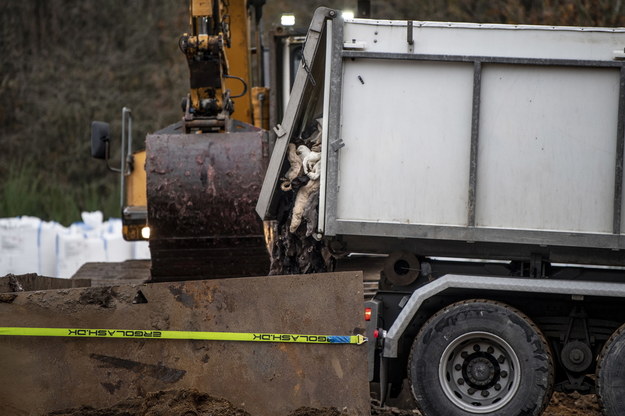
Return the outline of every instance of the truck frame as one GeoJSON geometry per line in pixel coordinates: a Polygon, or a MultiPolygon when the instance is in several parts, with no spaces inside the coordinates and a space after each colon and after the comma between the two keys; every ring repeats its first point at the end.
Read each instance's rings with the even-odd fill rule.
{"type": "Polygon", "coordinates": [[[317,219],[312,236],[339,259],[346,253],[387,254],[378,292],[366,304],[370,318],[369,380],[381,383],[381,400],[398,393],[407,377],[414,397],[423,415],[539,415],[548,403],[552,390],[597,393],[606,415],[624,414],[625,401],[619,387],[625,380],[624,326],[625,322],[623,171],[625,132],[625,29],[504,25],[356,19],[344,20],[336,10],[319,8],[311,22],[302,62],[283,121],[275,129],[277,138],[256,210],[264,220],[280,220],[277,209],[291,191],[280,190],[279,183],[287,171],[289,145],[301,141],[303,129],[322,114],[321,168],[317,219]]]}

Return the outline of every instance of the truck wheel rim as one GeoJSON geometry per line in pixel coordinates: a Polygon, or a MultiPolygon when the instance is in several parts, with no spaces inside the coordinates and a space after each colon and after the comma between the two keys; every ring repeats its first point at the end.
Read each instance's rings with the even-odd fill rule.
{"type": "Polygon", "coordinates": [[[451,402],[458,407],[468,412],[476,414],[490,413],[502,408],[514,398],[520,384],[520,366],[518,357],[510,345],[500,337],[488,332],[472,332],[462,335],[451,342],[442,355],[439,365],[439,381],[444,393],[451,402]]]}

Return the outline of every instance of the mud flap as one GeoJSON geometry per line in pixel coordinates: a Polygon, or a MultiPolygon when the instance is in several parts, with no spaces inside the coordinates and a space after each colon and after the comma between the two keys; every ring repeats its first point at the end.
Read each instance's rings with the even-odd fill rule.
{"type": "MultiPolygon", "coordinates": [[[[143,396],[154,391],[191,388],[225,399],[254,416],[284,416],[301,406],[345,408],[348,415],[368,415],[367,345],[343,345],[173,340],[34,337],[0,337],[0,353],[2,368],[0,375],[0,407],[10,414],[37,414],[86,405],[97,408],[106,407],[132,396],[143,396]]],[[[362,272],[343,272],[311,275],[257,277],[56,290],[16,293],[9,302],[0,302],[0,326],[102,328],[346,335],[364,332],[362,272]]]]}

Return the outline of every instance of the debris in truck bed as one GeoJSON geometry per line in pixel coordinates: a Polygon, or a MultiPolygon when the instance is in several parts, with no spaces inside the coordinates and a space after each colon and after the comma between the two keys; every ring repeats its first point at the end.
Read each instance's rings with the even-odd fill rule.
{"type": "Polygon", "coordinates": [[[333,270],[334,260],[328,249],[321,242],[314,239],[313,235],[317,228],[320,182],[319,177],[321,142],[321,128],[322,120],[318,118],[311,121],[303,133],[289,144],[287,157],[290,164],[290,168],[281,179],[281,196],[278,209],[276,228],[273,233],[276,237],[271,247],[271,275],[317,273],[333,270]]]}

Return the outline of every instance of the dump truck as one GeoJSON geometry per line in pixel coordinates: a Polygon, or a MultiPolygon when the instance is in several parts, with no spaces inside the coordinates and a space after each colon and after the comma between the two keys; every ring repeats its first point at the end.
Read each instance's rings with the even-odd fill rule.
{"type": "Polygon", "coordinates": [[[541,415],[553,391],[597,393],[606,415],[624,415],[625,277],[623,168],[625,129],[625,29],[349,19],[345,21],[335,9],[317,9],[284,119],[274,128],[277,138],[256,208],[262,219],[275,221],[272,270],[278,273],[306,267],[319,271],[332,269],[353,255],[386,256],[378,292],[367,304],[370,381],[379,383],[381,400],[399,393],[405,378],[422,415],[541,415]],[[298,264],[303,255],[292,248],[304,248],[307,264],[298,264]]]}

